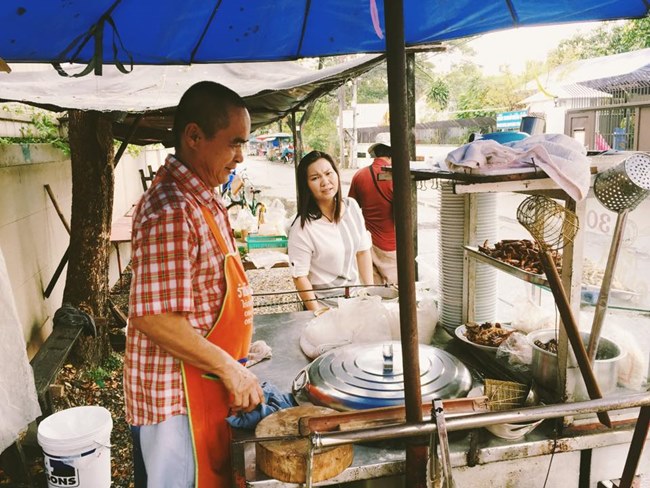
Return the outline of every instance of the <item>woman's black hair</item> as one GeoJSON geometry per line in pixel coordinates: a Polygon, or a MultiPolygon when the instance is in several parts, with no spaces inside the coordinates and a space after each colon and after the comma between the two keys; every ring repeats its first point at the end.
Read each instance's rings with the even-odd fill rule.
{"type": "Polygon", "coordinates": [[[296,177],[298,190],[297,215],[300,219],[301,229],[307,221],[316,220],[322,218],[322,213],[316,202],[308,185],[307,171],[310,165],[321,159],[327,160],[330,164],[338,177],[338,186],[337,191],[334,197],[335,204],[334,219],[335,223],[339,221],[341,212],[341,189],[340,174],[337,166],[332,156],[324,152],[318,151],[311,151],[302,158],[298,164],[296,177]]]}

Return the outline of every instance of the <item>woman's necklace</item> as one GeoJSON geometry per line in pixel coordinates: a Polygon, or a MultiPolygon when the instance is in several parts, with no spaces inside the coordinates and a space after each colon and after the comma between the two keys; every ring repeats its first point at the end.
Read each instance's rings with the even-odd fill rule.
{"type": "Polygon", "coordinates": [[[333,220],[324,213],[322,213],[322,216],[326,219],[331,223],[333,223],[333,220]]]}

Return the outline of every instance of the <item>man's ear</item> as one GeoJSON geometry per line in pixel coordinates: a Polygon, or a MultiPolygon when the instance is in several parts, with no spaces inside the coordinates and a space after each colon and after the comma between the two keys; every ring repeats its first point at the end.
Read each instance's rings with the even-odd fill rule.
{"type": "Polygon", "coordinates": [[[183,134],[185,141],[186,145],[190,148],[195,148],[198,143],[203,136],[203,133],[200,128],[196,123],[192,122],[186,125],[183,134]]]}

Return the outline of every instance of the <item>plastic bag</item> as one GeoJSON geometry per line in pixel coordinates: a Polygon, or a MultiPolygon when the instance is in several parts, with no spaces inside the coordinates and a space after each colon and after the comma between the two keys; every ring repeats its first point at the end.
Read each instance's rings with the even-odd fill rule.
{"type": "Polygon", "coordinates": [[[34,382],[34,375],[27,356],[22,326],[19,319],[4,257],[0,248],[0,324],[0,381],[0,420],[0,453],[8,447],[17,439],[22,431],[41,414],[34,382]]]}
{"type": "Polygon", "coordinates": [[[252,214],[251,210],[247,207],[241,207],[238,212],[236,218],[233,223],[234,230],[239,231],[247,231],[250,233],[256,233],[258,230],[258,222],[256,217],[252,214]]]}
{"type": "Polygon", "coordinates": [[[536,330],[554,327],[555,322],[553,313],[541,307],[527,297],[518,296],[515,300],[515,304],[512,310],[512,327],[524,333],[529,333],[536,330]]]}
{"type": "Polygon", "coordinates": [[[273,235],[286,235],[285,223],[286,219],[286,210],[283,203],[279,199],[275,199],[265,208],[264,215],[264,220],[260,227],[260,234],[273,235]]]}
{"type": "Polygon", "coordinates": [[[332,348],[352,343],[360,343],[377,342],[391,340],[391,327],[389,321],[390,314],[381,302],[381,297],[374,297],[357,297],[339,300],[339,307],[331,310],[311,320],[301,334],[300,345],[305,354],[312,359],[332,348]]]}
{"type": "Polygon", "coordinates": [[[498,348],[496,354],[496,358],[501,358],[507,361],[513,370],[525,372],[529,371],[532,363],[532,347],[526,335],[516,331],[509,335],[507,339],[502,342],[498,348]]]}
{"type": "MultiPolygon", "coordinates": [[[[432,295],[426,295],[418,301],[417,310],[418,342],[422,344],[431,344],[437,323],[439,318],[437,304],[432,295]]],[[[396,301],[395,303],[385,303],[384,305],[389,312],[389,321],[391,332],[391,340],[401,340],[399,309],[399,305],[396,301]]]]}

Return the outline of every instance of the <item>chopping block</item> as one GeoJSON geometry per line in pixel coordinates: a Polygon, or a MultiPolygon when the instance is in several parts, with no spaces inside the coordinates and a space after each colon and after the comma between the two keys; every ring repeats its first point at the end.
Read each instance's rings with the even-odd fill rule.
{"type": "MultiPolygon", "coordinates": [[[[309,438],[282,441],[272,441],[256,443],[256,462],[261,471],[268,476],[284,482],[301,483],[306,482],[307,460],[309,449],[309,438]]],[[[301,417],[318,416],[337,413],[334,409],[310,405],[305,405],[278,411],[264,418],[257,426],[255,430],[256,437],[288,436],[299,435],[299,421],[301,417]]],[[[327,448],[314,453],[312,468],[312,482],[318,482],[336,476],[352,464],[353,456],[353,445],[344,445],[327,448]]]]}

